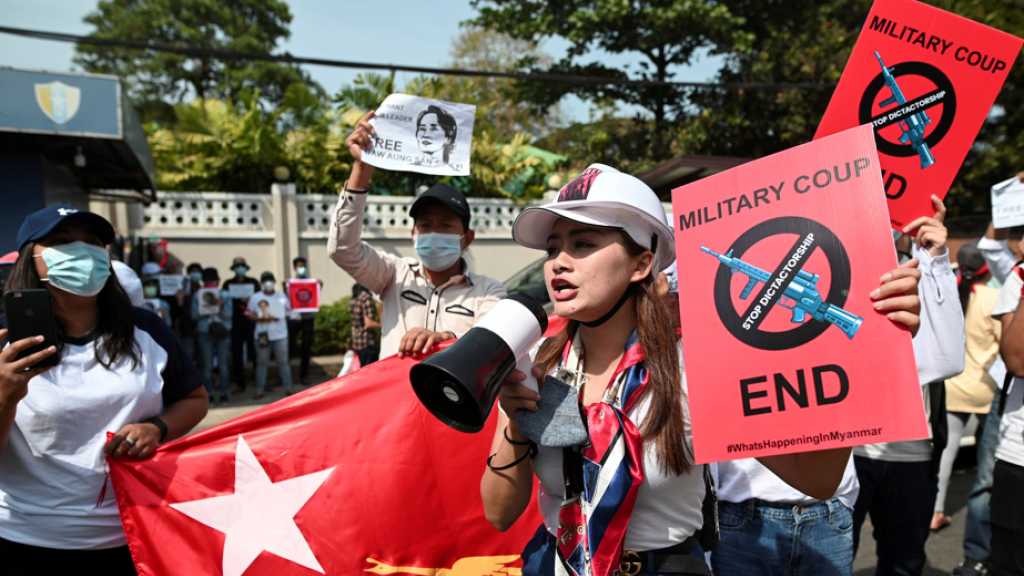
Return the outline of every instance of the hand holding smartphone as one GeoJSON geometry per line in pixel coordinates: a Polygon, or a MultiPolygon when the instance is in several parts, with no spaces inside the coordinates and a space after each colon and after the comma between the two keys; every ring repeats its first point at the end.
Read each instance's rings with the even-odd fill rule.
{"type": "Polygon", "coordinates": [[[57,353],[51,354],[28,368],[32,370],[39,368],[52,367],[59,363],[62,344],[59,336],[59,332],[50,294],[46,289],[25,289],[9,291],[3,296],[9,331],[8,340],[12,345],[20,340],[42,335],[44,341],[20,351],[16,359],[24,358],[53,346],[57,347],[57,353]]]}

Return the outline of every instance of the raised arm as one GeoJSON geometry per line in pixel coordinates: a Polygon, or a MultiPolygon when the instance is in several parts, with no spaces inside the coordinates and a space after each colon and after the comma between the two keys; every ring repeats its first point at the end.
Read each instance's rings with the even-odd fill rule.
{"type": "Polygon", "coordinates": [[[994,278],[1001,283],[1005,282],[1016,260],[1009,246],[1009,229],[995,229],[994,224],[990,222],[985,234],[977,243],[978,249],[982,254],[994,278]]]}
{"type": "Polygon", "coordinates": [[[327,247],[328,253],[333,261],[352,276],[358,282],[369,288],[372,292],[380,294],[392,283],[395,275],[394,257],[375,249],[361,240],[362,224],[367,199],[366,194],[374,171],[373,167],[361,161],[362,151],[371,148],[373,129],[369,122],[374,112],[369,112],[359,122],[356,128],[346,141],[354,160],[352,171],[336,206],[331,220],[327,247]]]}

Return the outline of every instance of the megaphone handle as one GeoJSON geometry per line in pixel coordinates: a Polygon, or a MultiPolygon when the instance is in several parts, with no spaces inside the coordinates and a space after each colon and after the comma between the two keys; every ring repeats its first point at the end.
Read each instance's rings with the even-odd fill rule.
{"type": "Polygon", "coordinates": [[[539,387],[537,382],[532,373],[533,363],[528,353],[518,360],[516,366],[516,370],[524,373],[526,377],[522,384],[535,392],[539,392],[539,387]]]}

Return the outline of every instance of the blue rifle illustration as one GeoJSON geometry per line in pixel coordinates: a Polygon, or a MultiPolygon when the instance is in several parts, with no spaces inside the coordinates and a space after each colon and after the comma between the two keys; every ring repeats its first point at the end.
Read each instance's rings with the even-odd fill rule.
{"type": "MultiPolygon", "coordinates": [[[[803,324],[808,314],[815,320],[828,322],[836,326],[852,339],[863,322],[862,318],[823,300],[817,289],[817,282],[821,279],[819,275],[799,270],[784,292],[779,305],[792,311],[791,322],[803,324]]],[[[715,257],[724,265],[730,268],[733,273],[738,272],[747,276],[748,281],[740,295],[740,299],[747,299],[759,282],[768,282],[772,276],[767,271],[732,256],[732,250],[724,255],[701,245],[702,251],[715,257]]]]}
{"type": "MultiPolygon", "coordinates": [[[[905,144],[910,143],[919,156],[921,168],[925,169],[934,164],[935,160],[925,139],[925,126],[931,122],[930,117],[923,110],[914,113],[899,121],[902,134],[899,140],[905,144]]],[[[901,106],[906,104],[907,100],[892,74],[892,69],[887,67],[879,53],[875,50],[874,54],[882,70],[884,80],[890,91],[890,97],[879,103],[883,107],[895,104],[901,106]]]]}

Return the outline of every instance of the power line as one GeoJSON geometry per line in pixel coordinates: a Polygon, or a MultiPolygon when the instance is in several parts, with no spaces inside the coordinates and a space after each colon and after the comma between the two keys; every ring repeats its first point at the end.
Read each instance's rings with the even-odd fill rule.
{"type": "Polygon", "coordinates": [[[677,81],[588,76],[578,74],[535,72],[528,73],[454,68],[431,67],[354,61],[296,56],[289,54],[271,54],[248,52],[217,48],[199,48],[181,45],[77,35],[58,32],[0,26],[0,33],[51,41],[107,47],[170,53],[202,59],[210,58],[227,61],[259,61],[292,64],[397,72],[407,72],[451,76],[499,78],[530,82],[553,82],[565,84],[595,86],[609,85],[643,87],[696,88],[700,89],[721,88],[732,90],[780,90],[832,88],[833,84],[813,83],[756,82],[728,83],[677,81]]]}

